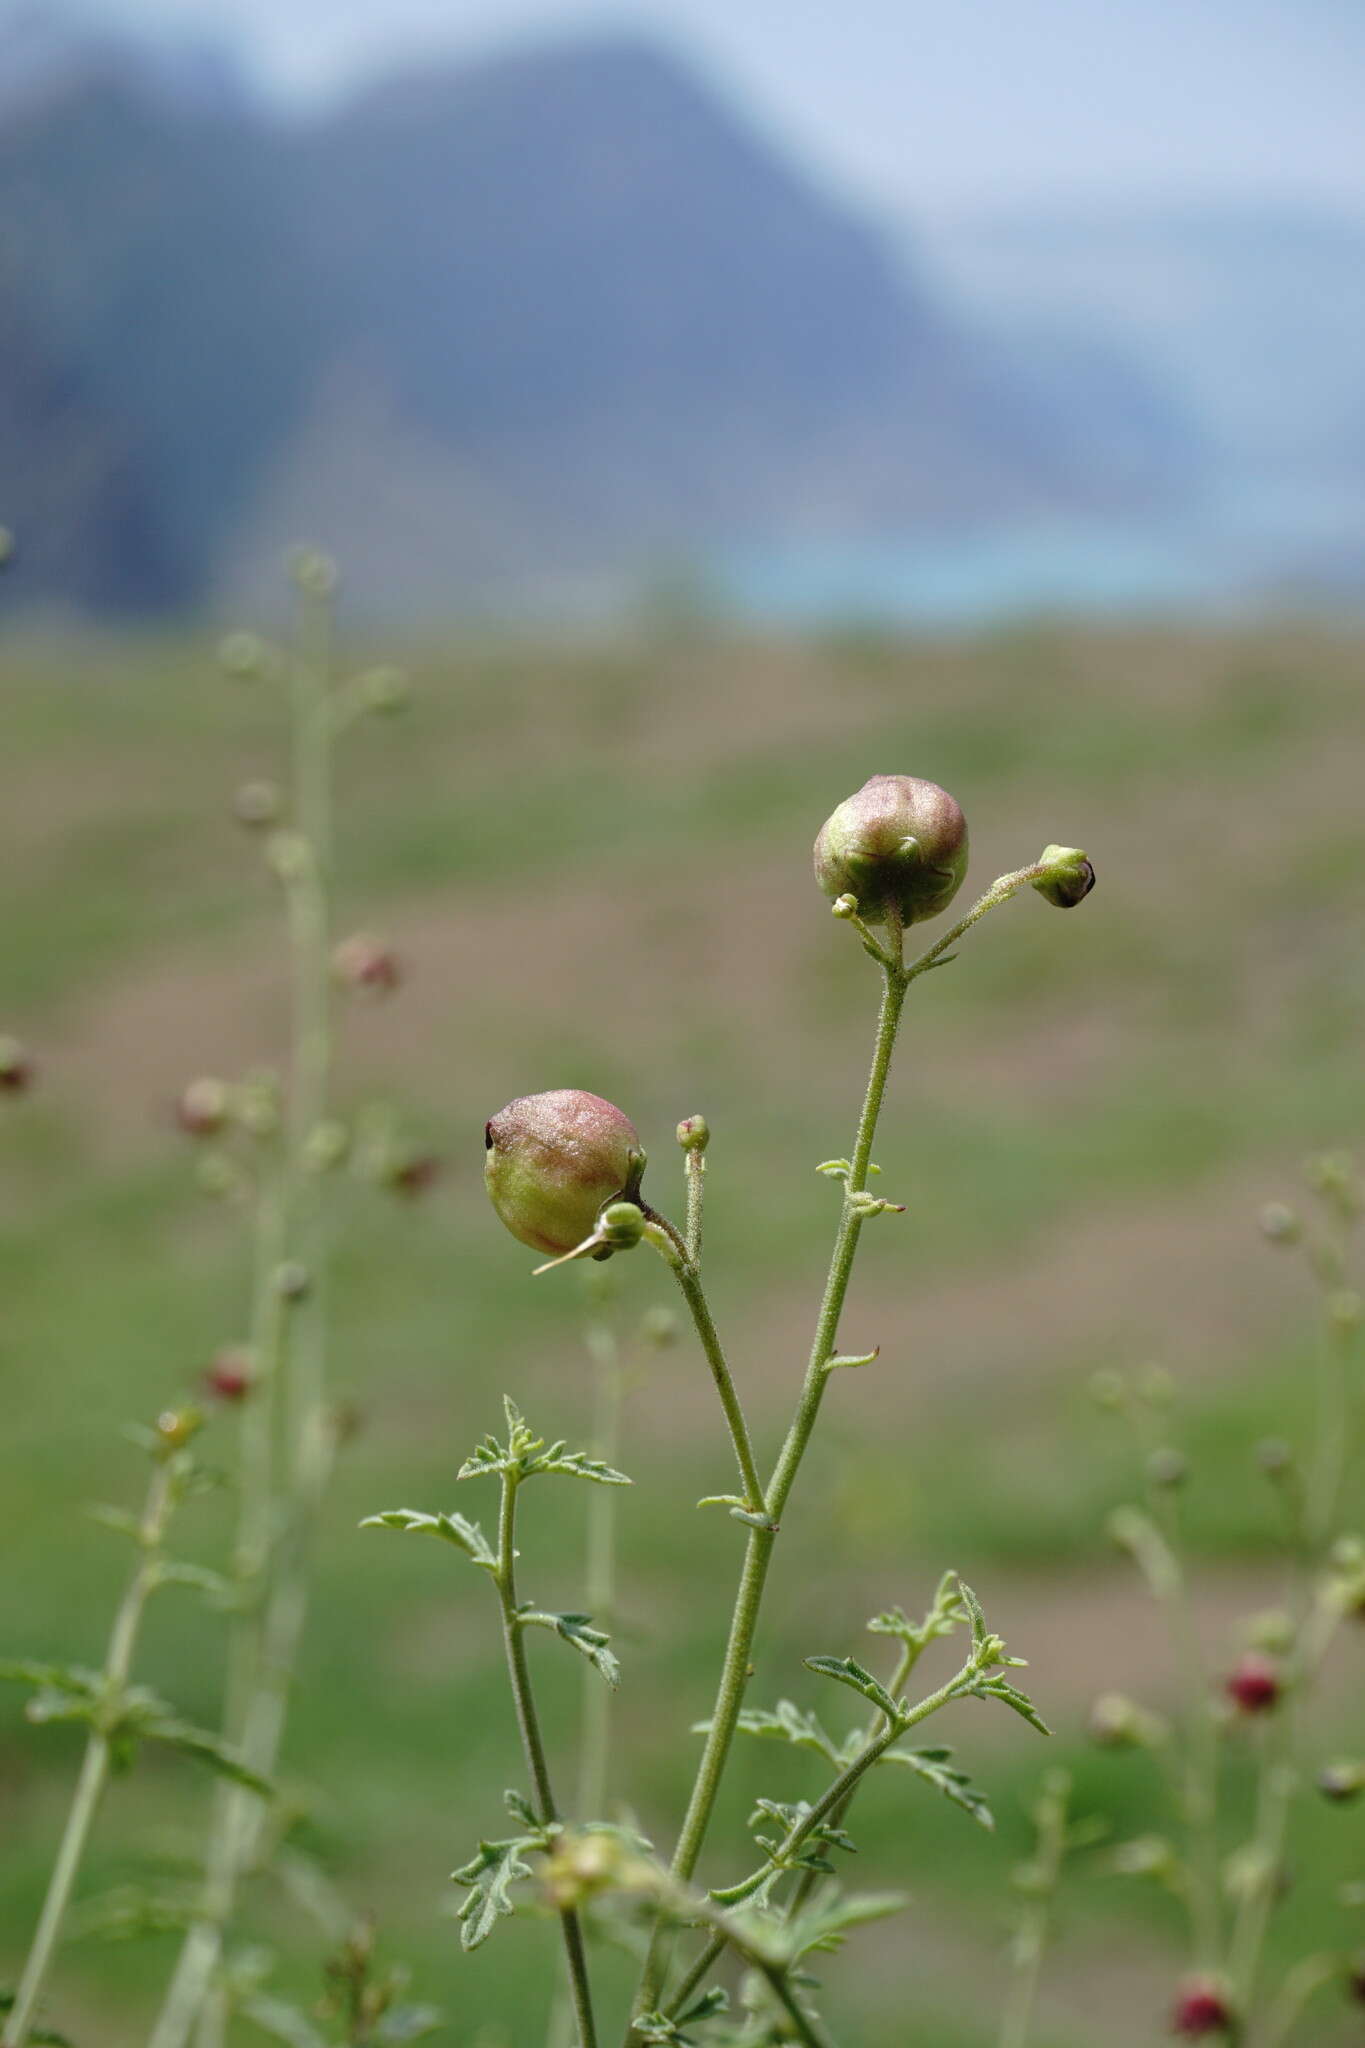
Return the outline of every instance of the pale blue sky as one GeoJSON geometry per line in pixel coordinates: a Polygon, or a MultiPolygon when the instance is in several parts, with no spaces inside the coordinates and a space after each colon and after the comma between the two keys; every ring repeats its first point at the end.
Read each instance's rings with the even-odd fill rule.
{"type": "Polygon", "coordinates": [[[598,26],[650,28],[664,32],[835,182],[875,203],[906,209],[1045,200],[1207,198],[1283,195],[1365,206],[1365,0],[814,0],[634,0],[605,14],[576,0],[99,0],[100,9],[183,28],[225,27],[245,43],[272,84],[291,95],[324,95],[378,67],[436,51],[473,52],[529,35],[598,26]]]}

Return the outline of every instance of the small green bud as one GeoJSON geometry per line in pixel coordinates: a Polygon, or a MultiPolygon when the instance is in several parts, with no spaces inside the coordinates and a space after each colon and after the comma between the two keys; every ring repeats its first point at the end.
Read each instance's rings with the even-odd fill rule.
{"type": "Polygon", "coordinates": [[[636,1204],[628,1201],[619,1201],[609,1205],[598,1218],[597,1229],[603,1245],[613,1251],[633,1249],[640,1242],[645,1226],[645,1216],[636,1204]]]}
{"type": "Polygon", "coordinates": [[[842,916],[854,913],[842,907],[846,895],[855,897],[857,913],[870,925],[882,924],[893,914],[906,926],[936,916],[948,906],[964,878],[969,853],[966,820],[956,801],[935,783],[909,776],[875,774],[853,795],[840,804],[822,828],[815,843],[814,860],[817,882],[842,916]]]}
{"type": "Polygon", "coordinates": [[[1341,1289],[1333,1292],[1328,1298],[1326,1306],[1329,1319],[1339,1331],[1348,1332],[1358,1328],[1365,1313],[1365,1306],[1359,1293],[1350,1289],[1341,1289]]]}
{"type": "Polygon", "coordinates": [[[1246,1641],[1256,1649],[1275,1655],[1287,1655],[1294,1643],[1294,1624],[1291,1616],[1282,1609],[1267,1609],[1250,1618],[1243,1629],[1246,1641]]]}
{"type": "Polygon", "coordinates": [[[672,1310],[662,1306],[655,1306],[648,1310],[642,1320],[640,1327],[640,1340],[653,1348],[662,1350],[670,1347],[678,1340],[679,1328],[678,1319],[672,1310]]]}
{"type": "Polygon", "coordinates": [[[337,1119],[326,1119],[315,1126],[309,1134],[304,1147],[304,1165],[311,1173],[325,1173],[333,1170],[345,1162],[351,1150],[351,1131],[345,1123],[337,1119]]]}
{"type": "Polygon", "coordinates": [[[1088,1730],[1092,1741],[1101,1747],[1116,1749],[1157,1748],[1169,1738],[1169,1728],[1161,1718],[1121,1694],[1111,1693],[1098,1697],[1092,1705],[1088,1720],[1088,1730]]]}
{"type": "Polygon", "coordinates": [[[290,1302],[300,1301],[311,1292],[312,1280],[309,1271],[301,1262],[290,1260],[282,1263],[277,1267],[274,1277],[276,1291],[281,1299],[290,1302]]]}
{"type": "Polygon", "coordinates": [[[1185,1485],[1189,1472],[1188,1460],[1181,1451],[1172,1447],[1162,1447],[1152,1451],[1147,1462],[1147,1477],[1153,1486],[1162,1489],[1175,1489],[1185,1485]]]}
{"type": "Polygon", "coordinates": [[[304,594],[315,597],[328,597],[335,591],[339,580],[339,573],[335,561],[322,550],[310,547],[294,549],[289,558],[289,573],[297,589],[304,594]]]}
{"type": "Polygon", "coordinates": [[[268,666],[268,652],[265,642],[255,633],[240,630],[228,633],[219,641],[217,652],[219,664],[226,673],[240,680],[257,680],[265,674],[268,666]]]}
{"type": "Polygon", "coordinates": [[[706,1118],[700,1115],[694,1115],[679,1121],[676,1132],[677,1143],[686,1152],[704,1152],[709,1144],[710,1131],[706,1118]]]}
{"type": "Polygon", "coordinates": [[[205,1417],[199,1409],[191,1406],[183,1409],[165,1411],[159,1416],[154,1430],[158,1441],[157,1454],[163,1457],[186,1446],[203,1426],[205,1417]]]}
{"type": "Polygon", "coordinates": [[[637,1130],[623,1112],[601,1097],[582,1090],[564,1088],[513,1100],[485,1126],[485,1181],[494,1209],[514,1237],[538,1251],[557,1255],[571,1251],[590,1236],[603,1209],[618,1197],[629,1195],[638,1179],[641,1159],[637,1130]]]}
{"type": "Polygon", "coordinates": [[[1142,1369],[1138,1376],[1136,1390],[1140,1399],[1151,1407],[1168,1408],[1175,1401],[1178,1391],[1176,1379],[1169,1369],[1158,1364],[1150,1364],[1142,1369]]]}
{"type": "Polygon", "coordinates": [[[1258,1223],[1262,1234],[1269,1242],[1287,1246],[1299,1243],[1302,1233],[1301,1223],[1295,1212],[1283,1202],[1274,1201],[1265,1204],[1259,1212],[1258,1223]]]}
{"type": "Polygon", "coordinates": [[[266,861],[279,880],[287,884],[302,881],[309,871],[311,860],[310,844],[300,833],[284,830],[272,833],[265,845],[266,861]]]}
{"type": "Polygon", "coordinates": [[[278,784],[266,779],[254,779],[241,784],[233,797],[233,814],[237,822],[249,830],[263,829],[277,823],[283,814],[284,808],[283,794],[278,784]]]}
{"type": "Polygon", "coordinates": [[[1089,1379],[1087,1389],[1093,1403],[1104,1412],[1113,1413],[1120,1412],[1127,1403],[1127,1389],[1125,1379],[1116,1369],[1102,1368],[1094,1372],[1089,1379]]]}
{"type": "Polygon", "coordinates": [[[392,714],[404,709],[411,700],[411,685],[405,674],[396,667],[384,666],[367,671],[357,678],[356,688],[361,703],[366,711],[380,715],[392,714]]]}
{"type": "Polygon", "coordinates": [[[1282,1438],[1268,1438],[1260,1441],[1256,1447],[1256,1460],[1261,1470],[1270,1478],[1277,1479],[1288,1473],[1294,1464],[1294,1454],[1291,1445],[1282,1438]]]}
{"type": "Polygon", "coordinates": [[[1317,1786],[1323,1797],[1333,1803],[1348,1803],[1354,1801],[1365,1789],[1365,1764],[1355,1760],[1339,1759],[1328,1764],[1319,1772],[1317,1786]]]}
{"type": "Polygon", "coordinates": [[[857,898],[850,894],[844,894],[837,897],[832,904],[832,914],[837,918],[843,920],[849,920],[857,916],[858,912],[857,898]]]}
{"type": "Polygon", "coordinates": [[[1046,901],[1059,908],[1076,907],[1095,886],[1095,872],[1087,856],[1079,849],[1050,845],[1045,848],[1038,865],[1047,871],[1035,879],[1033,886],[1046,901]]]}

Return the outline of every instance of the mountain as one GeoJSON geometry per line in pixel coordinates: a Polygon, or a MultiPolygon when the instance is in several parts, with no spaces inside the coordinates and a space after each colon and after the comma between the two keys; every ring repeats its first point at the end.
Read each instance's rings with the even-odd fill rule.
{"type": "MultiPolygon", "coordinates": [[[[239,97],[168,92],[164,64],[143,75],[124,48],[41,68],[42,88],[15,97],[0,117],[0,287],[27,355],[80,395],[64,429],[92,451],[119,449],[130,502],[115,581],[125,604],[257,603],[288,540],[313,535],[340,551],[361,603],[429,615],[458,601],[515,602],[533,588],[582,595],[734,537],[893,532],[983,518],[1118,505],[1181,485],[1187,435],[1177,412],[1143,396],[1116,443],[1108,422],[1124,381],[1119,365],[1062,419],[1056,387],[929,289],[890,238],[795,169],[685,66],[650,44],[615,37],[398,76],[322,116],[283,124],[239,97]]],[[[33,538],[34,590],[59,599],[86,592],[100,525],[68,460],[56,512],[41,410],[0,442],[0,519],[33,538]]]]}

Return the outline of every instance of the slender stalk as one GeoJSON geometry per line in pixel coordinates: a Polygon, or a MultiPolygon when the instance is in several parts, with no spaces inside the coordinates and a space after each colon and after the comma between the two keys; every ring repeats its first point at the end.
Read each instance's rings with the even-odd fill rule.
{"type": "MultiPolygon", "coordinates": [[[[888,923],[888,945],[870,944],[883,973],[883,988],[872,1061],[844,1191],[844,1199],[806,1371],[796,1410],[763,1501],[770,1528],[753,1528],[747,1542],[715,1706],[671,1867],[675,1877],[690,1880],[702,1849],[737,1726],[775,1535],[816,1425],[865,1215],[856,1197],[866,1193],[871,1157],[905,998],[910,982],[937,965],[949,948],[993,908],[1006,901],[1042,871],[1035,865],[998,878],[965,916],[907,967],[904,963],[904,933],[897,922],[888,923]]],[[[661,1921],[655,1927],[634,2008],[636,2015],[656,2005],[666,1971],[671,1934],[661,1921]]],[[[626,2035],[626,2048],[638,2039],[633,2022],[626,2035]]]]}
{"type": "Polygon", "coordinates": [[[685,1238],[688,1257],[694,1266],[700,1267],[703,1229],[704,1193],[706,1168],[704,1150],[698,1146],[686,1151],[684,1158],[686,1191],[685,1238]]]}
{"type": "MultiPolygon", "coordinates": [[[[503,1472],[497,1567],[493,1576],[498,1589],[508,1670],[519,1729],[539,1820],[547,1826],[559,1818],[552,1787],[527,1658],[523,1624],[517,1609],[515,1566],[515,1512],[518,1483],[515,1474],[503,1472]]],[[[567,1972],[579,2035],[579,2048],[596,2048],[597,2038],[580,1919],[574,1907],[565,1907],[559,1912],[567,1972]]]]}
{"type": "Polygon", "coordinates": [[[1180,1794],[1189,1847],[1189,1879],[1188,1900],[1195,1967],[1215,1972],[1222,1950],[1223,1930],[1218,1823],[1220,1772],[1220,1732],[1210,1707],[1209,1682],[1181,1548],[1178,1511],[1173,1496],[1167,1491],[1163,1498],[1172,1580],[1164,1596],[1177,1664],[1184,1680],[1185,1702],[1184,1766],[1180,1794]]]}
{"type": "Polygon", "coordinates": [[[832,2038],[817,2019],[800,2006],[786,1972],[774,1966],[764,1966],[763,1973],[795,2029],[798,2040],[808,2048],[834,2048],[832,2038]]]}
{"type": "MultiPolygon", "coordinates": [[[[589,1664],[583,1671],[582,1743],[577,1804],[583,1818],[602,1818],[606,1803],[609,1770],[612,1693],[589,1664]]],[[[617,1488],[608,1486],[589,1487],[585,1585],[586,1604],[598,1625],[610,1631],[615,1607],[617,1488]]],[[[612,1467],[618,1464],[622,1397],[622,1369],[619,1346],[614,1331],[603,1322],[590,1327],[587,1339],[595,1370],[593,1454],[612,1467]]]]}
{"type": "MultiPolygon", "coordinates": [[[[291,1681],[307,1610],[312,1531],[331,1471],[336,1444],[326,1400],[326,1237],[321,1176],[308,1168],[309,1141],[326,1116],[331,1070],[330,884],[332,861],[332,744],[335,731],[330,686],[330,607],[325,593],[302,591],[297,648],[290,670],[290,762],[295,840],[282,867],[291,955],[291,1041],[285,1148],[278,1196],[281,1222],[278,1243],[302,1269],[306,1291],[291,1303],[272,1340],[285,1438],[285,1476],[270,1506],[270,1523],[282,1525],[274,1553],[265,1561],[250,1649],[241,1648],[241,1699],[228,1698],[227,1714],[241,1714],[240,1749],[251,1768],[266,1778],[274,1774],[283,1738],[291,1681]]],[[[214,1806],[201,1911],[186,1936],[148,2048],[187,2048],[210,1994],[241,1877],[256,1853],[265,1808],[255,1795],[235,1787],[214,1806]]]]}
{"type": "Polygon", "coordinates": [[[722,1345],[704,1291],[698,1267],[690,1257],[678,1259],[675,1255],[670,1261],[699,1338],[721,1400],[740,1471],[746,1507],[753,1513],[766,1514],[764,1489],[760,1479],[747,1426],[722,1345]]]}
{"type": "Polygon", "coordinates": [[[1002,2021],[998,2048],[1026,2048],[1031,2035],[1052,1913],[1066,1848],[1069,1780],[1060,1772],[1045,1786],[1036,1811],[1037,1831],[1036,1886],[1025,1909],[1016,1940],[1013,1988],[1002,2021]]]}
{"type": "Polygon", "coordinates": [[[88,1738],[74,1795],[38,1922],[4,2032],[4,2048],[25,2048],[55,1957],[91,1831],[109,1775],[114,1735],[147,1600],[157,1584],[165,1527],[173,1499],[171,1460],[162,1454],[155,1465],[139,1527],[140,1558],[116,1614],[103,1667],[100,1704],[88,1738]]]}

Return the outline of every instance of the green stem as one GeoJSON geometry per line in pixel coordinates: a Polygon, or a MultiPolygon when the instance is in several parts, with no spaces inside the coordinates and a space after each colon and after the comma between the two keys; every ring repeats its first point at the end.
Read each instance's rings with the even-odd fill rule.
{"type": "Polygon", "coordinates": [[[785,1971],[775,1966],[764,1966],[763,1973],[796,2031],[798,2040],[808,2048],[834,2048],[832,2038],[817,2019],[801,2007],[785,1971]]]}
{"type": "MultiPolygon", "coordinates": [[[[906,1642],[887,1688],[893,1699],[900,1699],[924,1645],[906,1642]]],[[[799,1913],[820,1881],[821,1873],[806,1869],[801,1875],[787,1909],[788,1917],[793,1918],[799,1913]]],[[[835,1810],[830,1817],[834,1825],[842,1825],[851,1806],[857,1789],[856,1784],[849,1792],[842,1806],[835,1810]]],[[[860,1755],[865,1754],[877,1741],[880,1722],[879,1716],[866,1730],[860,1755]]]]}
{"type": "Polygon", "coordinates": [[[101,1702],[86,1745],[79,1776],[37,1926],[4,2031],[4,2048],[25,2048],[53,1964],[90,1835],[109,1775],[113,1734],[126,1685],[146,1603],[157,1582],[165,1527],[172,1502],[171,1461],[163,1454],[154,1468],[139,1528],[140,1559],[115,1616],[102,1674],[101,1702]]]}
{"type": "Polygon", "coordinates": [[[1066,1845],[1068,1786],[1063,1777],[1055,1786],[1045,1786],[1037,1811],[1037,1890],[1026,1906],[1017,1938],[1013,1989],[1002,2022],[998,2048],[1026,2048],[1032,2031],[1045,1952],[1066,1845]]]}
{"type": "Polygon", "coordinates": [[[766,1515],[765,1499],[744,1414],[702,1284],[699,1269],[691,1257],[679,1258],[675,1255],[669,1259],[691,1315],[722,1404],[741,1475],[745,1503],[750,1512],[766,1515]]]}
{"type": "Polygon", "coordinates": [[[688,1258],[694,1266],[700,1267],[703,1229],[704,1189],[706,1169],[704,1153],[700,1148],[688,1149],[684,1156],[686,1195],[685,1230],[684,1234],[688,1258]]]}
{"type": "MultiPolygon", "coordinates": [[[[559,1819],[552,1788],[527,1657],[522,1621],[518,1613],[515,1571],[515,1510],[518,1485],[515,1475],[504,1471],[500,1509],[498,1561],[494,1577],[500,1600],[506,1657],[515,1709],[539,1820],[547,1827],[559,1819]]],[[[567,1906],[559,1912],[568,1978],[579,2035],[579,2048],[596,2048],[597,2038],[580,1919],[575,1909],[567,1906]]]]}
{"type": "MultiPolygon", "coordinates": [[[[584,1819],[604,1816],[609,1772],[612,1694],[592,1665],[584,1665],[583,1677],[582,1745],[577,1806],[584,1819]]],[[[585,1585],[586,1604],[597,1624],[610,1632],[614,1615],[617,1488],[609,1486],[589,1487],[585,1585]]],[[[619,1462],[622,1374],[619,1348],[614,1332],[604,1324],[595,1324],[587,1334],[595,1369],[594,1455],[613,1468],[619,1462]]]]}
{"type": "MultiPolygon", "coordinates": [[[[252,1770],[273,1777],[283,1738],[293,1671],[306,1617],[312,1533],[336,1450],[326,1400],[326,1250],[321,1175],[309,1169],[308,1144],[327,1113],[331,1065],[330,881],[332,865],[332,741],[330,610],[324,596],[301,596],[297,651],[290,670],[290,766],[298,857],[285,874],[285,896],[291,956],[291,1047],[285,1152],[280,1187],[280,1246],[304,1268],[307,1292],[284,1313],[276,1296],[271,1346],[283,1415],[287,1472],[269,1516],[283,1525],[277,1549],[263,1569],[250,1650],[241,1650],[242,1705],[229,1698],[226,1711],[241,1713],[240,1748],[252,1770]]],[[[255,1795],[234,1788],[214,1805],[202,1909],[187,1934],[148,2048],[187,2048],[210,1990],[241,1878],[256,1853],[265,1808],[255,1795]]],[[[257,1499],[259,1444],[254,1442],[243,1475],[257,1499]]]]}

